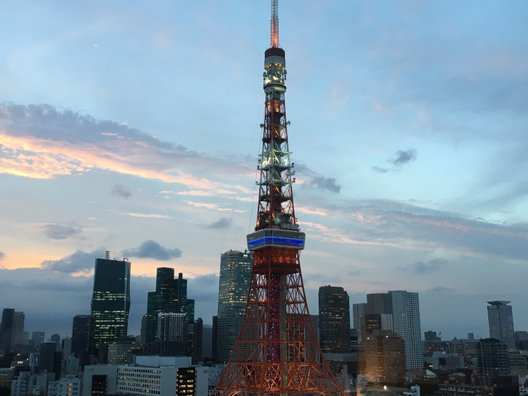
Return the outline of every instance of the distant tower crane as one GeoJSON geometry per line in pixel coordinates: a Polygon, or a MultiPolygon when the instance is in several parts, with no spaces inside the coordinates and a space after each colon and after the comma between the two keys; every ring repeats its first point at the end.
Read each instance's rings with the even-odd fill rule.
{"type": "Polygon", "coordinates": [[[216,396],[257,395],[344,395],[342,388],[338,385],[320,350],[308,308],[301,272],[299,254],[304,247],[305,235],[300,229],[295,216],[292,186],[295,180],[288,143],[285,97],[286,86],[285,51],[279,47],[278,1],[272,0],[271,34],[270,47],[265,52],[263,83],[265,95],[265,113],[263,127],[262,147],[258,168],[260,172],[257,217],[255,231],[247,235],[248,248],[253,253],[253,267],[245,314],[239,335],[231,356],[212,393],[216,396]]]}

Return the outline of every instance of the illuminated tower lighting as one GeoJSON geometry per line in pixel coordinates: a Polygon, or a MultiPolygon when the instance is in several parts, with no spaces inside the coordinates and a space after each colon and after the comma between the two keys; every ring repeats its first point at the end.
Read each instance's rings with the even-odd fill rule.
{"type": "Polygon", "coordinates": [[[314,329],[308,309],[299,260],[300,251],[304,248],[305,234],[300,231],[295,215],[292,185],[295,180],[289,149],[285,105],[286,78],[285,51],[279,47],[278,10],[277,0],[272,0],[271,45],[265,52],[264,70],[265,114],[263,125],[262,150],[259,159],[260,172],[257,217],[255,231],[247,236],[248,247],[253,255],[253,267],[247,302],[241,329],[229,361],[219,379],[211,395],[344,395],[343,391],[337,383],[324,358],[316,339],[314,329]]]}

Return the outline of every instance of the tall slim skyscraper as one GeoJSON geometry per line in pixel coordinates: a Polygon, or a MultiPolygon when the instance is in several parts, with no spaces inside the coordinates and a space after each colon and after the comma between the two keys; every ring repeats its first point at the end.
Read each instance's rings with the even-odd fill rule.
{"type": "MultiPolygon", "coordinates": [[[[371,314],[380,315],[380,322],[384,330],[392,330],[404,339],[405,347],[406,369],[421,369],[423,366],[423,344],[421,338],[421,329],[418,294],[405,291],[390,291],[386,293],[367,294],[367,314],[371,314]]],[[[365,336],[362,335],[362,341],[365,336]]]]}
{"type": "Polygon", "coordinates": [[[109,259],[109,252],[104,259],[98,258],[95,263],[93,294],[91,305],[91,315],[93,319],[94,329],[92,333],[94,346],[97,350],[103,345],[119,340],[127,336],[129,311],[130,309],[130,273],[131,263],[125,260],[122,261],[109,259]]]}
{"type": "Polygon", "coordinates": [[[337,353],[344,353],[350,351],[350,317],[349,298],[348,294],[342,287],[326,286],[319,287],[319,318],[320,340],[320,344],[322,352],[337,353]]]}
{"type": "Polygon", "coordinates": [[[357,304],[353,304],[353,326],[357,333],[359,343],[362,339],[363,338],[362,327],[362,320],[365,314],[366,314],[367,304],[365,303],[355,303],[357,304]]]}
{"type": "Polygon", "coordinates": [[[8,353],[12,352],[13,348],[14,328],[15,318],[15,310],[12,308],[4,308],[2,314],[2,318],[0,326],[0,352],[4,353],[8,353]]]}
{"type": "Polygon", "coordinates": [[[487,307],[489,327],[490,337],[498,340],[507,345],[508,349],[514,349],[515,347],[514,329],[512,307],[509,305],[510,301],[488,301],[488,305],[487,307]]]}
{"type": "Polygon", "coordinates": [[[179,273],[177,278],[174,277],[174,268],[161,267],[157,269],[156,282],[156,290],[148,293],[146,324],[146,335],[145,339],[147,343],[153,342],[157,340],[158,319],[160,313],[180,313],[185,315],[187,323],[194,323],[194,300],[187,298],[187,280],[183,278],[183,274],[179,273]]]}
{"type": "Polygon", "coordinates": [[[246,304],[252,267],[252,259],[250,253],[233,250],[229,250],[221,255],[220,267],[219,286],[218,313],[217,319],[216,358],[218,362],[227,362],[234,346],[239,332],[246,304]]]}
{"type": "Polygon", "coordinates": [[[406,369],[422,369],[423,365],[423,345],[421,337],[421,326],[418,293],[414,293],[405,291],[389,291],[388,293],[391,297],[392,311],[394,328],[394,332],[401,336],[405,342],[406,369]]]}

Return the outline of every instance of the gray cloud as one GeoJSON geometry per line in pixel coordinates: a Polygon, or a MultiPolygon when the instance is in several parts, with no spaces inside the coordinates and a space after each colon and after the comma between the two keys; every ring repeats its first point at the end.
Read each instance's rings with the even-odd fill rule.
{"type": "Polygon", "coordinates": [[[396,167],[400,167],[406,163],[414,161],[417,157],[417,153],[415,149],[411,149],[407,150],[398,150],[396,153],[394,158],[388,161],[396,167]]]}
{"type": "Polygon", "coordinates": [[[313,186],[320,189],[329,191],[335,193],[339,193],[341,188],[341,187],[337,182],[335,178],[329,178],[322,176],[318,176],[311,178],[307,183],[309,186],[313,186]]]}
{"type": "Polygon", "coordinates": [[[181,257],[182,253],[181,249],[175,248],[172,249],[161,246],[158,242],[151,240],[147,240],[142,243],[136,248],[126,249],[122,253],[124,257],[149,258],[157,260],[166,261],[175,258],[181,257]]]}
{"type": "Polygon", "coordinates": [[[413,272],[417,274],[423,274],[431,272],[433,272],[444,266],[448,263],[447,260],[441,259],[435,259],[425,262],[421,261],[415,262],[412,267],[413,272]]]}
{"type": "Polygon", "coordinates": [[[340,193],[341,187],[337,182],[335,178],[323,176],[313,170],[306,165],[302,164],[295,164],[295,170],[298,171],[298,175],[304,180],[303,186],[308,187],[312,187],[323,190],[329,191],[335,193],[340,193]]]}
{"type": "Polygon", "coordinates": [[[97,249],[97,250],[90,252],[77,251],[70,255],[58,260],[46,260],[41,263],[41,267],[44,269],[48,269],[54,271],[66,273],[74,273],[82,271],[89,271],[93,269],[95,265],[95,259],[104,257],[105,253],[105,249],[97,249]]]}
{"type": "Polygon", "coordinates": [[[371,169],[378,173],[387,173],[392,171],[396,171],[400,170],[402,166],[413,161],[417,159],[417,151],[414,149],[407,150],[399,150],[394,154],[393,158],[388,159],[387,162],[393,166],[386,168],[387,167],[372,166],[371,169]]]}
{"type": "Polygon", "coordinates": [[[126,199],[130,197],[131,195],[131,190],[126,187],[122,185],[118,184],[115,184],[112,189],[111,194],[117,197],[126,199]]]}
{"type": "Polygon", "coordinates": [[[80,234],[82,230],[82,227],[73,225],[53,224],[47,224],[43,226],[44,232],[47,237],[51,239],[62,240],[80,234]]]}
{"type": "Polygon", "coordinates": [[[382,245],[388,243],[407,248],[431,249],[440,248],[445,248],[460,254],[470,254],[474,256],[489,256],[506,260],[519,260],[528,263],[528,226],[520,224],[500,224],[467,218],[459,214],[416,206],[402,202],[387,200],[359,200],[351,202],[348,206],[328,208],[343,214],[339,219],[344,222],[342,231],[357,235],[361,235],[363,239],[372,243],[378,242],[382,245]]]}
{"type": "Polygon", "coordinates": [[[5,254],[4,253],[0,251],[0,260],[3,260],[5,258],[5,254]]]}
{"type": "Polygon", "coordinates": [[[232,222],[233,221],[229,218],[224,218],[224,217],[208,225],[208,228],[213,229],[225,229],[230,227],[232,222]]]}

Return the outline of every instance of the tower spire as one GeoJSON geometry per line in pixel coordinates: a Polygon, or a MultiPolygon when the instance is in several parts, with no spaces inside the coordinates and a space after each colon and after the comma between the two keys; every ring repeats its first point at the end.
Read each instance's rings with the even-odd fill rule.
{"type": "Polygon", "coordinates": [[[271,42],[270,44],[272,48],[277,48],[279,45],[279,30],[278,7],[278,0],[272,0],[271,5],[271,42]]]}

